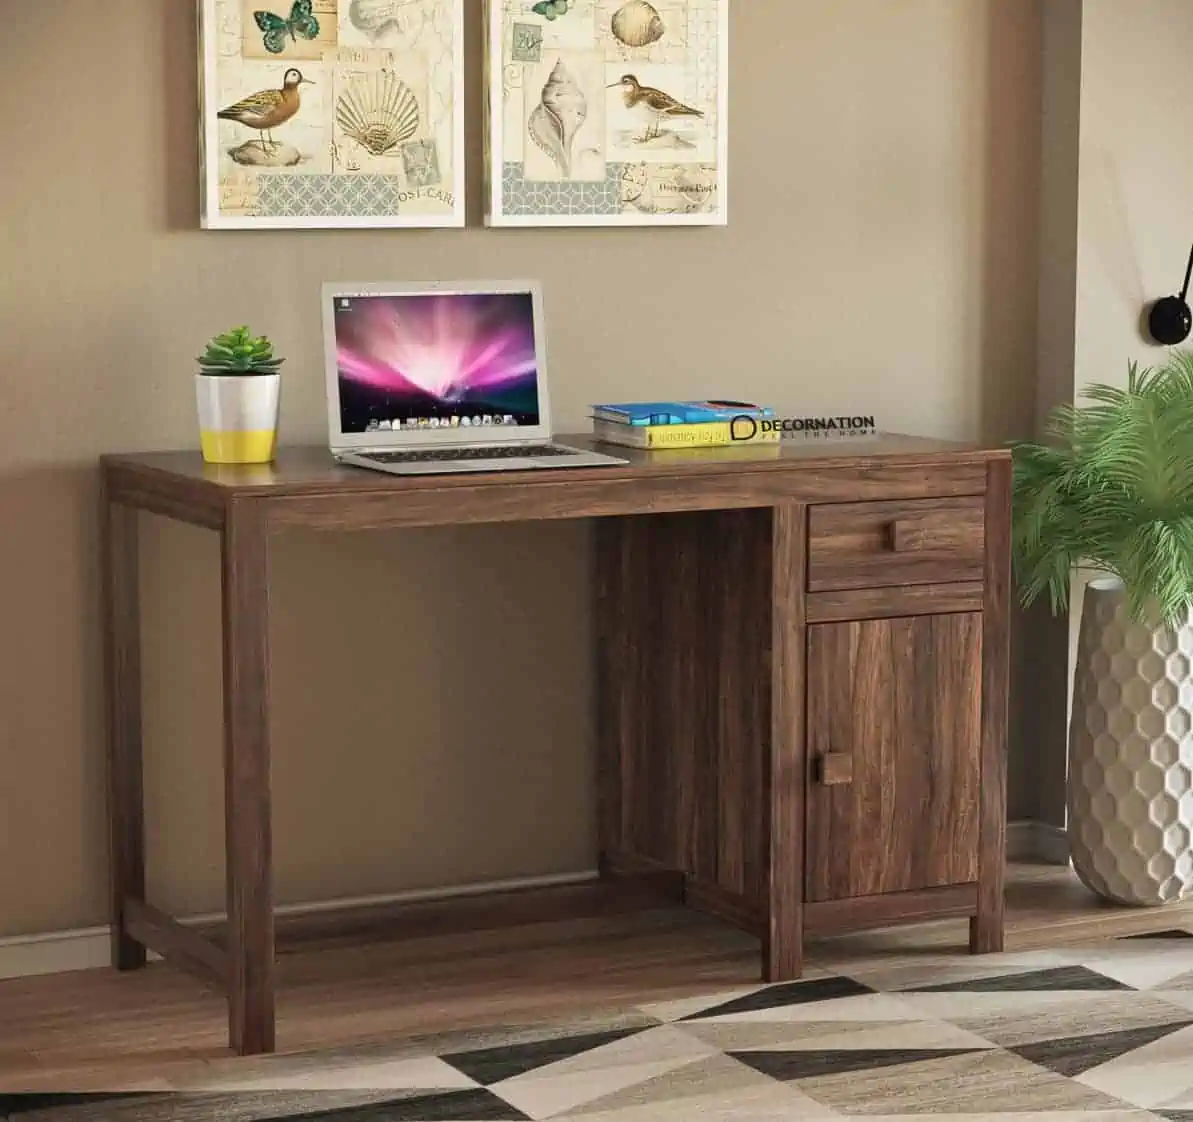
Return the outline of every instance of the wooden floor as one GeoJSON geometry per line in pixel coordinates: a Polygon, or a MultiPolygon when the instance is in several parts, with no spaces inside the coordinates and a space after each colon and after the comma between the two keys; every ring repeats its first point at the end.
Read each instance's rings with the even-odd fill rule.
{"type": "MultiPolygon", "coordinates": [[[[758,980],[758,943],[722,923],[686,910],[667,908],[616,917],[358,947],[314,948],[283,957],[279,965],[278,1051],[292,1052],[449,1030],[533,1023],[754,983],[758,980]]],[[[0,1090],[83,1090],[152,1085],[198,1064],[251,1062],[228,1057],[224,1001],[198,982],[160,963],[130,975],[101,970],[0,982],[0,1090]]],[[[1168,928],[1193,921],[1193,902],[1158,910],[1121,909],[1101,904],[1062,867],[1017,865],[1012,868],[1008,893],[1007,950],[1024,950],[1168,928]]],[[[952,948],[965,955],[966,921],[942,922],[818,941],[809,947],[809,962],[815,965],[952,948]]]]}

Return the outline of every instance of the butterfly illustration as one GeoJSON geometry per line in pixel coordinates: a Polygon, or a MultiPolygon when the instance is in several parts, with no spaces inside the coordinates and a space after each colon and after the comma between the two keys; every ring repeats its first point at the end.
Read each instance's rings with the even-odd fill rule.
{"type": "Polygon", "coordinates": [[[288,37],[296,42],[300,38],[307,40],[315,40],[320,32],[319,20],[312,14],[312,0],[293,0],[290,15],[287,19],[268,11],[254,11],[254,18],[258,27],[263,33],[265,49],[274,54],[281,54],[285,48],[288,37]]]}
{"type": "Polygon", "coordinates": [[[534,13],[544,17],[550,21],[567,14],[569,7],[569,0],[542,0],[534,4],[532,9],[534,13]]]}

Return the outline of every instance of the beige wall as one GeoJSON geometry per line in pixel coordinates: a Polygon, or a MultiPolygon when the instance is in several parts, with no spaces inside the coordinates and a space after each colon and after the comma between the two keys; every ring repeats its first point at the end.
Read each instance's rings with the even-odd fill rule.
{"type": "MultiPolygon", "coordinates": [[[[1186,58],[1193,36],[1193,6],[1182,0],[1049,0],[1045,21],[1045,142],[1042,166],[1041,293],[1039,385],[1041,411],[1063,401],[1079,400],[1084,387],[1097,382],[1125,385],[1129,360],[1147,366],[1161,359],[1164,351],[1147,337],[1144,316],[1148,303],[1179,288],[1193,236],[1193,155],[1183,140],[1181,121],[1193,99],[1193,76],[1186,58]]],[[[1032,734],[1026,748],[1035,774],[1033,816],[1061,825],[1064,820],[1066,728],[1085,574],[1076,575],[1070,616],[1056,624],[1040,618],[1027,657],[1038,666],[1037,687],[1027,710],[1032,734]]]]}
{"type": "Polygon", "coordinates": [[[1143,365],[1156,362],[1164,352],[1142,334],[1141,315],[1147,302],[1179,290],[1193,236],[1193,156],[1181,126],[1193,101],[1193,73],[1187,61],[1193,38],[1193,6],[1178,0],[1085,0],[1082,27],[1079,205],[1074,387],[1077,392],[1093,381],[1125,384],[1128,360],[1136,359],[1143,365]]]}
{"type": "MultiPolygon", "coordinates": [[[[324,431],[317,290],[323,280],[539,275],[548,291],[556,406],[564,427],[580,427],[592,399],[733,391],[802,412],[865,408],[889,427],[939,436],[1001,438],[1030,428],[1034,402],[1039,0],[738,0],[733,17],[732,221],[727,230],[207,233],[196,230],[195,34],[190,0],[64,0],[9,6],[0,43],[0,370],[0,515],[5,529],[0,564],[0,935],[95,924],[105,917],[101,693],[96,614],[96,454],[193,445],[192,359],[209,333],[246,320],[274,336],[287,357],[283,439],[318,442],[324,431]]],[[[588,868],[593,861],[586,553],[582,527],[550,526],[338,538],[291,536],[275,550],[277,853],[281,897],[293,901],[588,868]]],[[[218,908],[221,902],[216,545],[208,535],[149,523],[145,537],[147,778],[155,900],[184,911],[218,908]]],[[[479,3],[471,0],[472,186],[479,188],[479,3]]]]}

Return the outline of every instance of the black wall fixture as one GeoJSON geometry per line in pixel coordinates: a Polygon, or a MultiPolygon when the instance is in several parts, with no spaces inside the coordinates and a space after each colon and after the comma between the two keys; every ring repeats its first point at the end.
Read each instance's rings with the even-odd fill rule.
{"type": "Polygon", "coordinates": [[[1183,286],[1179,295],[1163,297],[1153,304],[1148,314],[1148,329],[1155,342],[1171,346],[1184,342],[1193,330],[1193,316],[1187,300],[1191,276],[1193,276],[1193,249],[1191,251],[1183,286]]]}

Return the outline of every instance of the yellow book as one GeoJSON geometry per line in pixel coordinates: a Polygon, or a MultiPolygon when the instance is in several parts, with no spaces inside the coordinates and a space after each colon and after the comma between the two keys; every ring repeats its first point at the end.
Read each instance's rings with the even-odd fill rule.
{"type": "Polygon", "coordinates": [[[594,436],[602,442],[648,450],[745,446],[763,444],[778,444],[782,438],[779,431],[763,432],[757,424],[750,420],[651,426],[628,425],[599,420],[594,421],[594,436]]]}

